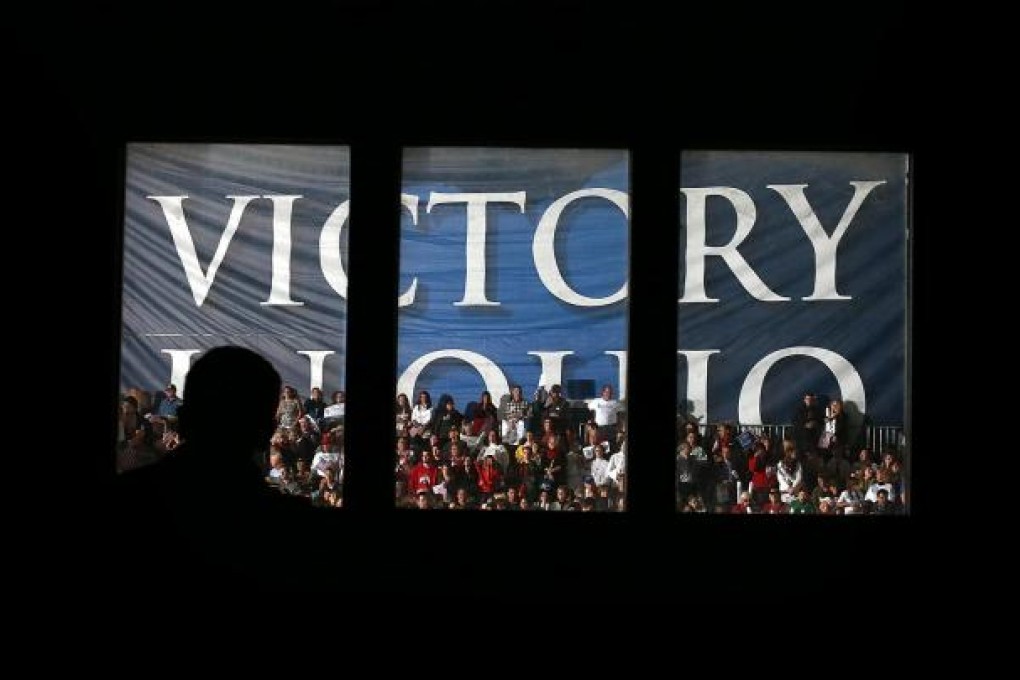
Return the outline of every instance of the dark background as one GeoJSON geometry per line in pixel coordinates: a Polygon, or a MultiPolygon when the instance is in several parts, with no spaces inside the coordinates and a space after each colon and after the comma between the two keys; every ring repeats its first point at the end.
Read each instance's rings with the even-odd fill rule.
{"type": "MultiPolygon", "coordinates": [[[[744,583],[761,579],[762,587],[795,574],[802,594],[844,583],[858,570],[908,589],[925,553],[920,531],[926,510],[924,432],[915,431],[913,517],[893,521],[674,516],[673,480],[677,216],[680,148],[903,151],[915,154],[914,184],[925,185],[927,149],[920,136],[924,73],[930,65],[905,2],[867,2],[827,10],[815,2],[703,7],[567,2],[401,3],[346,2],[312,9],[290,2],[275,8],[242,7],[237,14],[181,3],[39,13],[12,30],[16,53],[10,128],[20,210],[13,215],[11,251],[40,266],[38,274],[20,281],[24,311],[53,329],[31,357],[48,374],[39,397],[74,437],[70,450],[81,512],[65,513],[54,544],[102,593],[115,594],[120,573],[154,567],[103,559],[100,516],[86,510],[111,477],[119,321],[119,244],[123,195],[123,143],[130,141],[346,143],[352,146],[352,221],[372,228],[351,230],[351,252],[376,254],[350,263],[349,390],[347,509],[330,518],[322,562],[340,588],[354,592],[386,591],[395,578],[429,568],[509,573],[523,565],[553,571],[588,593],[609,587],[617,599],[681,600],[741,595],[744,583]],[[630,368],[630,513],[615,516],[394,513],[389,459],[395,347],[395,318],[400,150],[405,144],[619,147],[631,149],[632,248],[630,368]],[[850,555],[844,572],[832,573],[839,555],[850,555]],[[379,318],[378,300],[390,301],[391,315],[379,318]]],[[[915,242],[915,324],[923,325],[926,237],[922,230],[915,242]]],[[[923,410],[924,391],[914,384],[913,411],[923,410]]]]}

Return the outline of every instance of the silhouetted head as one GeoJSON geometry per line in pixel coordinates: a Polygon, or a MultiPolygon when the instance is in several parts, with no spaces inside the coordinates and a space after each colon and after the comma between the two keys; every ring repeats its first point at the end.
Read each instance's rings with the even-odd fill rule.
{"type": "Polygon", "coordinates": [[[272,365],[256,352],[238,346],[222,346],[210,350],[197,360],[186,375],[185,384],[186,401],[179,409],[179,431],[183,440],[192,445],[205,446],[213,444],[225,455],[250,456],[255,449],[266,447],[275,428],[275,416],[281,388],[281,377],[272,365]]]}

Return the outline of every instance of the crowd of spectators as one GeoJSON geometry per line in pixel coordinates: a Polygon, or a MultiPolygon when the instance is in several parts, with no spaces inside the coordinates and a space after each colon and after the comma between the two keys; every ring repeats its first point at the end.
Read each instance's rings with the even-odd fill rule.
{"type": "Polygon", "coordinates": [[[678,420],[678,443],[676,455],[676,503],[678,512],[694,513],[877,515],[904,513],[907,506],[907,493],[901,453],[896,445],[888,444],[880,451],[873,451],[860,436],[851,433],[841,400],[832,400],[824,411],[818,404],[814,394],[808,393],[795,412],[788,437],[779,438],[768,432],[753,434],[749,428],[739,429],[731,423],[721,423],[712,428],[702,428],[695,422],[682,418],[678,420]]]}
{"type": "Polygon", "coordinates": [[[461,412],[451,395],[441,395],[434,403],[428,390],[419,390],[413,405],[405,393],[395,396],[395,446],[394,450],[395,498],[398,507],[424,509],[452,509],[563,511],[620,511],[626,508],[626,436],[622,403],[613,398],[612,386],[604,386],[600,397],[587,401],[583,419],[575,419],[576,408],[565,397],[559,384],[539,389],[529,401],[518,384],[512,386],[509,393],[495,399],[485,390],[461,412]]]}
{"type": "MultiPolygon", "coordinates": [[[[269,442],[268,452],[257,461],[262,468],[267,484],[281,493],[306,498],[311,505],[321,507],[343,507],[345,392],[334,391],[331,403],[325,403],[320,388],[314,388],[307,399],[302,400],[294,387],[288,385],[283,388],[275,416],[277,427],[269,442]]],[[[116,461],[117,470],[121,472],[152,463],[171,453],[180,443],[177,428],[177,411],[182,402],[176,395],[176,386],[171,384],[155,396],[138,389],[128,390],[122,397],[116,461]]]]}
{"type": "MultiPolygon", "coordinates": [[[[618,511],[626,509],[626,421],[623,407],[606,384],[599,398],[587,401],[586,417],[578,421],[558,385],[539,389],[530,401],[516,384],[496,401],[485,391],[461,413],[452,396],[443,394],[434,404],[428,390],[419,390],[413,406],[405,393],[396,395],[393,457],[396,506],[402,508],[508,510],[618,511]]],[[[710,428],[679,418],[676,458],[676,508],[682,513],[801,514],[901,514],[908,504],[901,454],[894,444],[875,452],[849,433],[841,402],[833,400],[823,412],[812,395],[806,395],[785,438],[724,423],[710,428]]],[[[291,385],[283,387],[276,415],[277,426],[262,464],[266,483],[281,493],[307,498],[314,507],[343,507],[345,393],[337,390],[327,403],[318,387],[304,400],[291,385]]],[[[179,443],[176,424],[181,401],[173,384],[154,395],[134,388],[122,395],[116,469],[123,471],[151,463],[171,453],[179,443]]]]}

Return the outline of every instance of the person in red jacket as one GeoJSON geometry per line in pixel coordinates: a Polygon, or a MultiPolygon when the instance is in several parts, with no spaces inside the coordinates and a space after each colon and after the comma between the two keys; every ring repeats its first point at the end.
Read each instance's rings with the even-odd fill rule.
{"type": "Polygon", "coordinates": [[[750,483],[754,505],[759,506],[764,505],[768,499],[768,490],[771,486],[772,481],[769,477],[769,468],[765,445],[759,442],[754,444],[753,455],[748,462],[748,466],[751,477],[750,483]]]}
{"type": "Polygon", "coordinates": [[[499,467],[496,463],[494,456],[490,454],[482,456],[481,460],[475,463],[478,473],[478,486],[480,499],[483,502],[487,501],[493,493],[502,489],[503,485],[503,477],[499,467]]]}
{"type": "Polygon", "coordinates": [[[408,476],[408,487],[410,495],[415,495],[420,491],[424,491],[432,492],[432,488],[438,484],[439,478],[439,471],[434,459],[431,451],[425,450],[422,453],[421,461],[412,468],[408,476]]]}

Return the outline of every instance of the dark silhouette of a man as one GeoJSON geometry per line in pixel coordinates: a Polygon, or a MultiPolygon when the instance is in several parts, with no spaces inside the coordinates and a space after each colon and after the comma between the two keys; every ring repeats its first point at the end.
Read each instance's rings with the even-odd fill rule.
{"type": "Polygon", "coordinates": [[[322,513],[310,507],[307,500],[283,495],[269,488],[257,461],[264,455],[275,426],[275,417],[282,381],[274,367],[257,353],[240,347],[224,346],[209,350],[193,364],[185,379],[186,400],[178,412],[181,446],[158,463],[126,473],[116,480],[112,521],[115,525],[118,555],[146,578],[181,584],[199,580],[219,586],[259,585],[264,587],[278,577],[304,570],[299,559],[314,535],[322,513]]]}

